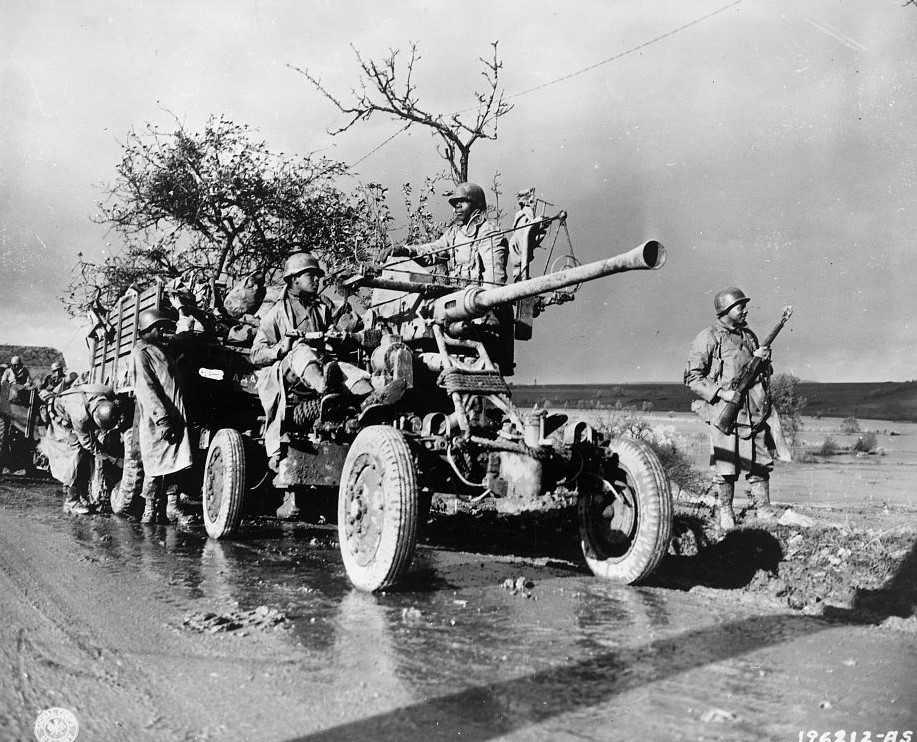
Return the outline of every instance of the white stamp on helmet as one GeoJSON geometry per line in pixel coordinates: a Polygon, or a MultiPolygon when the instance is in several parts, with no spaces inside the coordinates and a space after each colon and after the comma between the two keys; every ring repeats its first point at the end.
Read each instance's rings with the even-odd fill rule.
{"type": "Polygon", "coordinates": [[[36,719],[34,730],[35,736],[38,742],[73,742],[78,736],[79,726],[76,716],[66,708],[52,707],[41,712],[36,719]]]}

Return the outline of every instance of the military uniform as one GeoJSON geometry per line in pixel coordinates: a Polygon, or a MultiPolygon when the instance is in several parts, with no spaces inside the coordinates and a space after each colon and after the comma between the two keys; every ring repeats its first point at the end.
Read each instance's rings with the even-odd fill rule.
{"type": "MultiPolygon", "coordinates": [[[[286,388],[298,382],[308,382],[308,368],[313,365],[318,373],[325,359],[319,351],[303,343],[295,344],[290,352],[283,356],[288,332],[325,332],[334,326],[334,309],[329,299],[317,295],[310,301],[304,302],[285,293],[261,320],[250,354],[252,364],[263,367],[258,372],[257,389],[267,420],[264,436],[266,453],[270,459],[281,453],[281,427],[286,413],[287,399],[286,388]]],[[[346,386],[353,392],[360,381],[368,382],[370,375],[350,363],[338,362],[346,386]]]]}
{"type": "Polygon", "coordinates": [[[52,432],[43,441],[42,449],[48,457],[52,475],[63,484],[65,492],[65,509],[71,509],[82,500],[91,500],[90,485],[96,467],[102,467],[99,455],[103,453],[98,436],[98,428],[93,419],[93,411],[101,401],[114,401],[114,394],[111,388],[102,385],[90,384],[70,388],[54,398],[49,405],[52,432]]]}
{"type": "Polygon", "coordinates": [[[184,400],[173,362],[161,347],[141,338],[136,343],[131,353],[133,386],[136,402],[138,441],[145,474],[148,478],[159,477],[179,472],[192,466],[191,442],[186,419],[184,400]],[[163,436],[171,430],[179,430],[182,436],[171,443],[163,436]]]}
{"type": "Polygon", "coordinates": [[[684,376],[685,384],[700,398],[691,407],[708,423],[711,451],[710,461],[716,483],[734,481],[743,471],[749,482],[768,480],[773,466],[773,445],[767,420],[772,410],[768,384],[770,369],[769,364],[743,398],[734,433],[723,434],[712,422],[727,403],[719,399],[719,392],[731,388],[732,383],[750,362],[759,344],[753,332],[743,327],[729,328],[719,319],[715,324],[699,333],[691,344],[684,376]]]}
{"type": "Polygon", "coordinates": [[[9,401],[16,404],[27,405],[29,402],[29,396],[33,383],[29,369],[22,365],[8,367],[0,378],[0,383],[5,382],[8,384],[9,401]]]}
{"type": "Polygon", "coordinates": [[[490,285],[504,285],[506,281],[506,269],[508,254],[508,243],[505,235],[499,234],[498,228],[484,216],[483,212],[478,212],[466,225],[451,225],[442,236],[434,242],[411,246],[412,253],[430,262],[446,264],[448,275],[470,283],[490,285]]]}

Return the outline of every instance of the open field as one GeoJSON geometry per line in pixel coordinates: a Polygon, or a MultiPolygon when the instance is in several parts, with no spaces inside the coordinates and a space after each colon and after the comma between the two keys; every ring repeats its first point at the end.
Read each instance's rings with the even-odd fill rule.
{"type": "MultiPolygon", "coordinates": [[[[917,506],[917,423],[859,419],[861,431],[873,431],[876,435],[876,453],[858,455],[851,450],[859,435],[841,432],[842,418],[825,417],[821,418],[803,417],[803,427],[799,435],[799,448],[809,450],[819,448],[828,435],[837,442],[839,453],[832,456],[810,456],[807,461],[776,462],[772,483],[772,497],[777,503],[816,505],[831,507],[917,506]]],[[[699,469],[706,470],[709,460],[709,451],[705,424],[691,412],[641,412],[655,431],[687,454],[699,469]]],[[[611,424],[623,413],[606,409],[581,410],[568,408],[565,414],[603,427],[611,424]]]]}
{"type": "MultiPolygon", "coordinates": [[[[622,384],[519,385],[513,387],[513,397],[517,404],[528,406],[537,404],[554,408],[574,408],[613,407],[617,404],[640,409],[647,405],[656,411],[689,412],[693,394],[681,383],[636,383],[622,384]]],[[[917,381],[903,382],[879,382],[833,383],[800,382],[798,392],[809,400],[805,412],[813,416],[849,417],[917,422],[917,381]]]]}

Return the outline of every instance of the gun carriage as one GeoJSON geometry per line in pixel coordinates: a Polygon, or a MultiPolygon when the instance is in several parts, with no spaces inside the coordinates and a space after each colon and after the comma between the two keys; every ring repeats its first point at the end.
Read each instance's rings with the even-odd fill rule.
{"type": "MultiPolygon", "coordinates": [[[[395,585],[408,571],[432,492],[450,493],[460,497],[536,497],[561,485],[578,494],[577,514],[583,554],[592,572],[603,578],[632,584],[650,575],[666,552],[671,534],[672,504],[668,481],[655,454],[643,441],[605,438],[592,427],[543,410],[524,411],[515,407],[504,375],[512,373],[512,342],[531,338],[531,322],[547,305],[569,301],[578,285],[624,271],[659,269],[667,256],[661,243],[650,241],[622,255],[527,278],[530,253],[513,272],[516,281],[503,286],[462,286],[411,261],[392,259],[385,265],[368,265],[339,284],[346,292],[364,288],[372,291],[364,329],[377,333],[376,348],[354,350],[350,359],[370,372],[374,388],[388,391],[382,403],[361,406],[344,394],[317,395],[306,388],[289,388],[283,434],[286,455],[272,481],[273,488],[309,492],[319,488],[337,488],[337,525],[343,562],[352,584],[370,592],[395,585]]],[[[245,498],[271,477],[262,444],[264,420],[247,349],[200,333],[176,336],[180,370],[185,380],[189,419],[197,444],[204,524],[212,538],[229,538],[238,530],[245,498]]],[[[135,341],[138,313],[165,303],[163,285],[158,283],[150,289],[124,297],[108,315],[107,324],[93,342],[92,381],[112,383],[129,409],[131,397],[127,358],[135,341]]],[[[113,510],[124,512],[138,495],[142,471],[131,428],[125,431],[125,476],[112,495],[113,510]]],[[[341,332],[298,338],[343,353],[341,332]]]]}

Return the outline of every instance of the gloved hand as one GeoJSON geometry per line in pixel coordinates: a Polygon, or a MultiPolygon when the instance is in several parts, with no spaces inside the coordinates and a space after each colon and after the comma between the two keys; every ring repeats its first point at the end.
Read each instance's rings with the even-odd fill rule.
{"type": "Polygon", "coordinates": [[[766,347],[761,347],[755,350],[753,354],[756,357],[760,358],[765,361],[770,360],[771,355],[771,351],[770,347],[764,346],[766,347]]]}
{"type": "Polygon", "coordinates": [[[399,245],[386,248],[380,253],[378,260],[379,263],[385,263],[390,257],[411,257],[414,253],[412,248],[407,245],[399,245]]]}
{"type": "Polygon", "coordinates": [[[171,421],[162,427],[161,436],[162,440],[171,445],[177,444],[182,440],[183,434],[183,426],[172,421],[171,421]]]}

